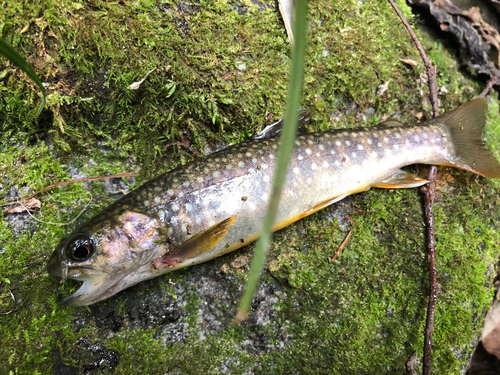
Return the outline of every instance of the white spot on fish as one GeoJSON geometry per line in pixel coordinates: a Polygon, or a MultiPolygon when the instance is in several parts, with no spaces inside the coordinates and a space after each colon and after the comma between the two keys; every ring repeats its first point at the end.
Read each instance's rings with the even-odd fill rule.
{"type": "Polygon", "coordinates": [[[350,146],[351,144],[352,143],[348,140],[345,140],[345,144],[346,146],[350,146]]]}
{"type": "Polygon", "coordinates": [[[304,151],[309,155],[311,154],[311,149],[308,148],[304,151]]]}
{"type": "Polygon", "coordinates": [[[430,140],[431,144],[434,144],[435,143],[435,139],[434,138],[430,140]]]}
{"type": "Polygon", "coordinates": [[[326,143],[330,146],[332,146],[332,142],[330,141],[329,141],[326,143]]]}
{"type": "Polygon", "coordinates": [[[249,152],[245,152],[247,153],[245,154],[247,157],[251,157],[253,155],[249,152]]]}
{"type": "Polygon", "coordinates": [[[328,133],[324,133],[324,136],[327,138],[331,137],[330,136],[330,134],[328,133]]]}
{"type": "Polygon", "coordinates": [[[243,168],[245,164],[243,161],[241,161],[238,163],[238,167],[243,168]]]}
{"type": "Polygon", "coordinates": [[[358,136],[358,133],[353,132],[352,134],[351,132],[352,137],[355,138],[358,136]]]}
{"type": "Polygon", "coordinates": [[[269,157],[271,160],[275,159],[275,155],[274,154],[270,154],[269,157]]]}
{"type": "Polygon", "coordinates": [[[377,146],[380,147],[382,147],[382,143],[380,142],[378,142],[377,146]]]}
{"type": "Polygon", "coordinates": [[[336,143],[335,141],[336,146],[341,146],[341,142],[337,140],[336,143]]]}
{"type": "Polygon", "coordinates": [[[250,201],[250,202],[247,203],[248,207],[252,210],[255,210],[256,208],[256,207],[255,203],[254,203],[250,201]]]}
{"type": "Polygon", "coordinates": [[[399,151],[400,146],[397,144],[396,143],[393,147],[393,149],[397,151],[398,149],[399,151]]]}
{"type": "Polygon", "coordinates": [[[335,151],[334,150],[330,150],[330,154],[333,155],[335,154],[335,151]]]}
{"type": "Polygon", "coordinates": [[[295,140],[295,145],[300,146],[300,142],[297,140],[295,140]]]}
{"type": "Polygon", "coordinates": [[[262,169],[268,170],[266,169],[268,169],[268,165],[267,164],[263,164],[261,165],[262,169]]]}
{"type": "Polygon", "coordinates": [[[374,151],[371,153],[371,156],[372,158],[376,158],[378,154],[376,154],[378,153],[374,151]]]}
{"type": "Polygon", "coordinates": [[[197,216],[195,219],[195,223],[199,225],[199,223],[200,225],[202,221],[200,216],[197,216]]]}
{"type": "Polygon", "coordinates": [[[214,171],[212,174],[212,175],[214,178],[218,178],[220,176],[220,172],[218,171],[214,171]]]}
{"type": "Polygon", "coordinates": [[[327,161],[323,161],[322,167],[323,166],[325,168],[329,167],[329,163],[327,161]]]}
{"type": "Polygon", "coordinates": [[[357,156],[356,152],[353,152],[351,155],[354,160],[357,156]]]}
{"type": "Polygon", "coordinates": [[[394,135],[396,139],[398,139],[402,136],[399,134],[399,132],[395,133],[394,135]]]}
{"type": "Polygon", "coordinates": [[[385,151],[385,155],[387,156],[391,156],[392,154],[391,150],[390,149],[386,149],[385,151]]]}
{"type": "Polygon", "coordinates": [[[188,182],[184,182],[183,185],[185,187],[189,187],[190,183],[188,182]]]}
{"type": "Polygon", "coordinates": [[[340,163],[338,160],[334,162],[335,166],[339,166],[340,164],[340,163]]]}
{"type": "Polygon", "coordinates": [[[150,206],[150,202],[147,200],[143,202],[145,207],[149,207],[150,206]]]}
{"type": "Polygon", "coordinates": [[[161,198],[159,197],[155,197],[154,200],[156,204],[160,204],[161,202],[161,198]]]}
{"type": "Polygon", "coordinates": [[[365,141],[370,145],[372,144],[372,140],[373,139],[369,138],[365,141]]]}
{"type": "Polygon", "coordinates": [[[268,200],[269,196],[267,193],[264,193],[261,195],[261,199],[265,201],[268,200]]]}
{"type": "Polygon", "coordinates": [[[317,164],[316,163],[312,163],[311,166],[312,169],[315,170],[317,169],[317,164]]]}
{"type": "Polygon", "coordinates": [[[300,169],[298,167],[294,167],[296,168],[293,168],[293,173],[295,174],[299,174],[300,173],[300,169]]]}
{"type": "Polygon", "coordinates": [[[168,195],[173,195],[174,193],[174,191],[172,189],[168,189],[167,192],[168,195]]]}
{"type": "Polygon", "coordinates": [[[256,164],[257,163],[257,159],[255,158],[253,158],[252,161],[253,164],[256,164]]]}
{"type": "Polygon", "coordinates": [[[297,158],[299,160],[303,160],[303,156],[302,155],[298,155],[297,158]]]}
{"type": "Polygon", "coordinates": [[[306,182],[309,184],[313,183],[312,182],[312,178],[310,177],[308,178],[307,178],[306,182]]]}
{"type": "Polygon", "coordinates": [[[414,138],[414,140],[418,142],[420,139],[421,138],[417,135],[415,135],[414,138]]]}
{"type": "Polygon", "coordinates": [[[321,144],[317,147],[321,150],[324,150],[324,146],[321,144]]]}
{"type": "Polygon", "coordinates": [[[358,150],[363,150],[363,146],[360,144],[357,145],[358,150]]]}
{"type": "Polygon", "coordinates": [[[226,165],[226,169],[228,170],[232,170],[233,166],[232,168],[232,165],[226,165]]]}
{"type": "Polygon", "coordinates": [[[386,136],[385,138],[384,136],[383,141],[387,143],[389,140],[386,136]]]}
{"type": "Polygon", "coordinates": [[[316,153],[316,157],[320,157],[321,154],[320,153],[316,153]]]}
{"type": "Polygon", "coordinates": [[[312,145],[314,142],[310,139],[306,142],[310,145],[312,145]]]}
{"type": "Polygon", "coordinates": [[[187,212],[190,212],[192,209],[192,205],[190,203],[186,203],[185,206],[187,212]]]}
{"type": "Polygon", "coordinates": [[[197,182],[202,183],[204,179],[202,178],[204,177],[197,177],[197,182]]]}
{"type": "Polygon", "coordinates": [[[263,177],[263,181],[266,182],[270,182],[270,177],[268,175],[264,175],[263,177]]]}
{"type": "Polygon", "coordinates": [[[242,158],[243,156],[243,154],[239,153],[237,155],[238,158],[242,158]]]}
{"type": "Polygon", "coordinates": [[[171,210],[175,212],[177,212],[179,210],[179,206],[175,203],[174,202],[171,206],[171,210]]]}

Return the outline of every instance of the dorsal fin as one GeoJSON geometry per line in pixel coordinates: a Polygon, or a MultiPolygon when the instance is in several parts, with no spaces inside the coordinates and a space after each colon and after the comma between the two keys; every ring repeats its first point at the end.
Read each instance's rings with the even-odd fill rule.
{"type": "MultiPolygon", "coordinates": [[[[280,134],[283,126],[283,119],[281,119],[267,126],[260,132],[250,137],[250,139],[254,140],[259,139],[266,139],[274,137],[280,134]]],[[[298,129],[297,127],[299,133],[307,133],[307,130],[305,128],[306,123],[310,120],[311,114],[309,110],[301,110],[298,115],[298,129]]]]}
{"type": "Polygon", "coordinates": [[[402,123],[394,120],[387,120],[389,121],[385,121],[378,124],[378,126],[383,127],[397,127],[404,126],[402,123]]]}

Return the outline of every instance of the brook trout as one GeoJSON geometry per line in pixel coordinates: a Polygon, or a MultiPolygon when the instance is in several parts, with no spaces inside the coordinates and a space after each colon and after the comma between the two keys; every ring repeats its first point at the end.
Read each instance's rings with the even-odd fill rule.
{"type": "MultiPolygon", "coordinates": [[[[279,137],[250,140],[197,160],[151,180],[112,204],[102,212],[77,229],[56,248],[49,261],[48,270],[52,275],[83,281],[82,287],[63,301],[68,305],[77,306],[92,304],[110,297],[122,290],[140,282],[182,268],[210,260],[246,245],[258,238],[269,197],[276,161],[279,137]]],[[[487,99],[477,99],[421,125],[407,127],[395,121],[390,121],[373,128],[328,131],[305,134],[297,136],[274,228],[278,230],[351,194],[366,191],[372,187],[391,188],[409,188],[419,186],[428,182],[399,168],[416,163],[434,164],[458,167],[488,177],[500,178],[500,164],[483,143],[482,134],[485,124],[487,99]]]]}

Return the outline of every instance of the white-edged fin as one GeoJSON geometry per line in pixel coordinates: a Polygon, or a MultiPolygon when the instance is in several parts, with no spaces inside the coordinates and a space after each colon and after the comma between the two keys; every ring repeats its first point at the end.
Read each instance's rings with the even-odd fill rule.
{"type": "Polygon", "coordinates": [[[236,220],[237,216],[232,216],[193,236],[173,251],[173,252],[165,254],[155,259],[151,264],[156,269],[162,269],[172,267],[180,263],[198,258],[201,255],[211,250],[222,240],[236,220]]]}
{"type": "Polygon", "coordinates": [[[372,185],[374,187],[391,189],[392,188],[412,188],[421,186],[427,183],[428,181],[417,176],[413,174],[399,169],[396,173],[387,179],[376,183],[372,185]]]}
{"type": "Polygon", "coordinates": [[[470,171],[487,177],[500,178],[500,163],[484,144],[482,136],[486,122],[486,116],[488,105],[486,98],[480,98],[467,103],[448,113],[442,115],[428,122],[428,124],[441,126],[449,133],[455,151],[453,155],[449,155],[448,159],[449,163],[439,163],[442,165],[449,165],[465,169],[470,171]]]}
{"type": "Polygon", "coordinates": [[[278,0],[280,13],[281,13],[283,20],[287,33],[289,39],[292,44],[294,43],[293,28],[292,30],[293,20],[293,11],[294,1],[292,0],[278,0]]]}

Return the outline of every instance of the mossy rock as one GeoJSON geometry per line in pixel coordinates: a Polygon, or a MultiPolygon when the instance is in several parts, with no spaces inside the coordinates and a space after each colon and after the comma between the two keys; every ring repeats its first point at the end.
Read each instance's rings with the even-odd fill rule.
{"type": "MultiPolygon", "coordinates": [[[[237,327],[231,325],[249,267],[239,256],[251,257],[254,245],[201,265],[145,282],[95,306],[74,309],[61,305],[61,296],[76,290],[76,283],[61,284],[46,273],[47,259],[58,242],[79,223],[89,218],[126,191],[160,173],[192,160],[195,155],[236,143],[259,130],[266,122],[283,114],[289,64],[289,44],[275,1],[212,2],[138,1],[106,2],[43,1],[29,4],[15,0],[0,0],[0,35],[26,56],[48,85],[48,105],[39,119],[33,117],[39,98],[36,87],[4,59],[0,59],[0,112],[2,136],[0,143],[0,193],[3,200],[27,195],[57,181],[122,172],[140,173],[135,179],[69,185],[38,195],[42,208],[34,213],[0,213],[0,310],[10,314],[0,316],[0,355],[6,374],[141,373],[401,373],[413,352],[421,359],[428,289],[428,273],[421,196],[417,189],[391,191],[375,189],[349,198],[276,233],[249,322],[237,327]],[[337,261],[330,260],[352,226],[353,232],[337,261]],[[136,91],[128,88],[154,69],[136,91]]],[[[303,105],[314,112],[310,130],[374,125],[386,118],[412,123],[417,112],[431,113],[419,90],[426,90],[422,65],[407,67],[399,58],[418,60],[418,54],[397,16],[386,2],[320,1],[310,4],[308,49],[303,105]],[[377,96],[377,88],[389,81],[385,94],[377,96]]],[[[466,367],[492,296],[491,278],[497,255],[499,182],[440,167],[435,205],[438,279],[441,286],[436,314],[433,351],[433,374],[458,373],[466,367]]],[[[424,41],[440,71],[439,82],[449,93],[440,97],[444,111],[472,98],[481,87],[461,72],[453,58],[438,42],[424,41]]],[[[496,155],[500,149],[498,100],[490,100],[489,142],[496,155]]],[[[399,6],[410,20],[410,9],[401,1],[399,6]]]]}

